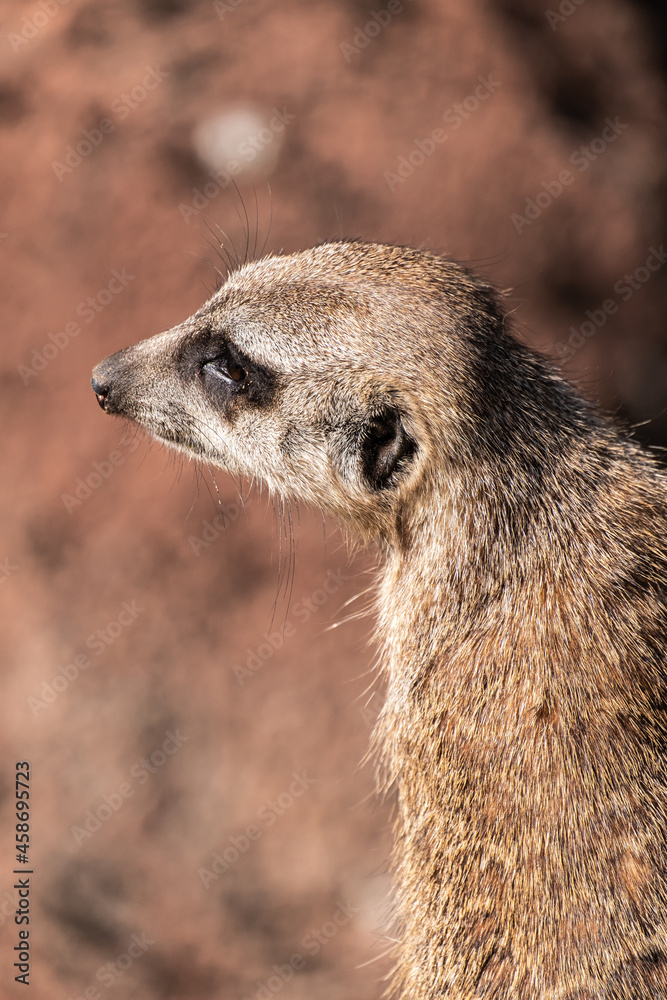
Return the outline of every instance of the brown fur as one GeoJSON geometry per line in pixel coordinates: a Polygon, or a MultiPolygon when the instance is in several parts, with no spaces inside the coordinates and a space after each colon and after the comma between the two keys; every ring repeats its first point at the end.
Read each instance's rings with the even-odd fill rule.
{"type": "Polygon", "coordinates": [[[394,858],[401,929],[395,985],[405,1000],[492,998],[496,1000],[657,1000],[667,998],[667,797],[665,699],[667,636],[667,479],[649,454],[597,412],[541,358],[511,337],[492,290],[462,267],[424,252],[343,242],[246,265],[190,320],[170,332],[113,355],[94,372],[94,387],[105,410],[131,417],[171,444],[238,473],[263,478],[276,491],[321,505],[387,552],[376,606],[389,692],[376,734],[384,785],[397,787],[400,819],[394,858]]]}

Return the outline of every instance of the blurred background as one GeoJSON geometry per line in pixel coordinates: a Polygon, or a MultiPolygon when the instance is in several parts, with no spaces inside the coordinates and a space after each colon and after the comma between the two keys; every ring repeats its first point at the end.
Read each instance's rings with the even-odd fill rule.
{"type": "Polygon", "coordinates": [[[0,591],[2,673],[0,891],[0,992],[8,997],[25,995],[15,981],[14,762],[31,764],[31,998],[171,998],[373,1000],[383,993],[390,802],[375,801],[373,767],[362,762],[383,694],[373,674],[372,620],[363,614],[376,553],[351,550],[334,525],[303,509],[294,518],[294,539],[265,496],[182,460],[99,410],[89,386],[90,370],[105,355],[184,320],[214,290],[227,261],[298,249],[341,235],[424,246],[467,262],[504,290],[518,335],[547,352],[590,393],[655,445],[667,445],[665,68],[667,51],[660,4],[617,0],[363,0],[5,0],[0,11],[0,256],[2,441],[0,591]]]}

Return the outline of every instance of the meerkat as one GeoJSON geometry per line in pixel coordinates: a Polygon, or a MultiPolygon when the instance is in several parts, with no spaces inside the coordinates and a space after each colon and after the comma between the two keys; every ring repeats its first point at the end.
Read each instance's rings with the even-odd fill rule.
{"type": "Polygon", "coordinates": [[[462,266],[424,251],[340,241],[288,256],[270,256],[238,268],[200,310],[174,329],[116,353],[94,369],[92,387],[103,410],[134,420],[156,438],[198,459],[265,483],[276,493],[318,505],[385,553],[377,594],[377,622],[388,695],[375,732],[382,787],[396,787],[398,809],[394,869],[400,930],[395,973],[396,993],[407,1000],[659,1000],[667,997],[667,478],[648,452],[604,416],[540,356],[513,337],[494,290],[462,266]]]}

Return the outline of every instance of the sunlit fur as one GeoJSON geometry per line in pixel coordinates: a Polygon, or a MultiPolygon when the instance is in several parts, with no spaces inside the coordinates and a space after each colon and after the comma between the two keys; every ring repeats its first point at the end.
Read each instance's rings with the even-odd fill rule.
{"type": "Polygon", "coordinates": [[[413,249],[336,242],[286,257],[271,257],[240,267],[200,311],[178,328],[112,357],[94,372],[107,409],[132,418],[169,443],[239,474],[263,480],[278,494],[318,505],[382,548],[385,562],[378,588],[377,617],[388,695],[375,735],[382,785],[397,789],[399,814],[394,861],[400,927],[394,986],[405,1000],[489,998],[496,1000],[656,1000],[667,997],[667,796],[665,706],[667,635],[667,480],[650,455],[619,431],[541,358],[511,337],[496,297],[484,283],[456,264],[413,249]],[[212,406],[196,371],[182,371],[182,346],[196,344],[203,328],[214,328],[275,376],[275,391],[263,405],[212,406]],[[400,415],[399,429],[414,446],[379,489],[364,478],[362,458],[370,418],[384,406],[400,415]]]}

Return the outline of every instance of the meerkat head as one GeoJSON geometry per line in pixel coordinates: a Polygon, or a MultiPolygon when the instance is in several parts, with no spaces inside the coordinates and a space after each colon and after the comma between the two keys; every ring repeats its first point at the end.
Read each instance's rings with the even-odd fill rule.
{"type": "Polygon", "coordinates": [[[428,480],[437,466],[461,459],[461,423],[471,419],[468,403],[470,377],[463,378],[464,357],[475,353],[476,327],[500,323],[493,296],[484,284],[459,266],[424,252],[379,245],[332,243],[289,256],[265,258],[236,270],[205,305],[181,325],[114,354],[95,368],[91,384],[104,411],[135,420],[157,439],[233,473],[261,480],[278,493],[312,503],[356,525],[364,534],[391,536],[410,496],[428,480]]]}

